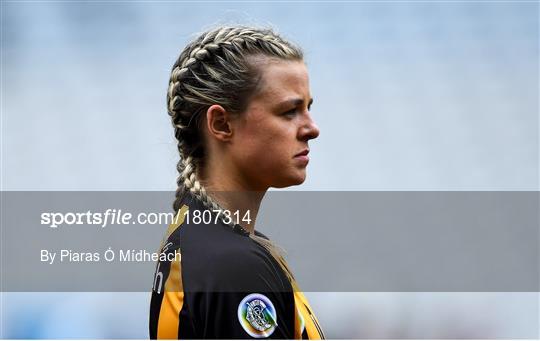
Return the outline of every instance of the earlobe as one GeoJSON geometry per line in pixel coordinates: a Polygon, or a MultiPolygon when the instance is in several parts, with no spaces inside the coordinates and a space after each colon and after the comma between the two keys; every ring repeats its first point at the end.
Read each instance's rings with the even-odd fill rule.
{"type": "Polygon", "coordinates": [[[213,105],[208,108],[206,113],[207,123],[207,128],[209,135],[213,137],[222,141],[227,141],[231,138],[233,133],[230,114],[220,105],[213,105]]]}

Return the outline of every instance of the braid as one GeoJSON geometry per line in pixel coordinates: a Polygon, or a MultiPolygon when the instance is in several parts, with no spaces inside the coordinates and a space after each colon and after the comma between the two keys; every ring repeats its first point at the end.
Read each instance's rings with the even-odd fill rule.
{"type": "MultiPolygon", "coordinates": [[[[248,59],[252,56],[263,56],[285,60],[303,60],[303,53],[299,48],[286,41],[270,29],[262,29],[239,26],[233,27],[221,27],[205,32],[185,47],[172,68],[167,95],[167,108],[173,124],[180,159],[177,165],[178,174],[177,187],[173,209],[177,212],[185,194],[189,192],[196,197],[209,209],[218,210],[222,221],[232,227],[239,226],[225,221],[222,207],[209,196],[196,175],[205,157],[205,149],[202,143],[203,140],[198,127],[204,118],[203,114],[212,104],[219,104],[233,114],[240,114],[247,106],[248,98],[254,93],[257,86],[260,72],[248,59]]],[[[283,269],[293,284],[294,278],[282,256],[283,251],[270,241],[252,233],[248,236],[269,251],[283,269]]]]}

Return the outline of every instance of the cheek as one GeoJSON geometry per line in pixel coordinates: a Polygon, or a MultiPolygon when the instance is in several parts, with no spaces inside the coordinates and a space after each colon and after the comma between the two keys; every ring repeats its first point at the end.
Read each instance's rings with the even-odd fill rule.
{"type": "Polygon", "coordinates": [[[277,144],[283,141],[283,127],[281,127],[273,119],[262,120],[258,118],[253,118],[249,124],[239,131],[238,139],[240,146],[245,152],[246,156],[255,157],[265,154],[268,150],[275,149],[277,144]]]}
{"type": "Polygon", "coordinates": [[[238,156],[242,160],[238,160],[245,168],[262,173],[275,172],[277,168],[283,167],[283,164],[287,161],[287,157],[290,153],[287,149],[290,143],[289,139],[283,129],[281,130],[266,126],[257,126],[242,135],[239,144],[238,156]]]}
{"type": "Polygon", "coordinates": [[[240,157],[244,160],[241,162],[251,168],[255,169],[260,168],[260,171],[271,168],[275,165],[283,163],[287,153],[283,144],[278,142],[277,137],[259,136],[251,140],[247,140],[241,147],[241,153],[240,157]]]}

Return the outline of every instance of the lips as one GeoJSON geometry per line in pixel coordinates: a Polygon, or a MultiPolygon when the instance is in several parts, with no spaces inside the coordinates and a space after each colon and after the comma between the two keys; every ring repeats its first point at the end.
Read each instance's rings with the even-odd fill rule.
{"type": "Polygon", "coordinates": [[[309,149],[305,149],[299,153],[295,155],[295,157],[300,156],[307,156],[309,152],[309,149]]]}

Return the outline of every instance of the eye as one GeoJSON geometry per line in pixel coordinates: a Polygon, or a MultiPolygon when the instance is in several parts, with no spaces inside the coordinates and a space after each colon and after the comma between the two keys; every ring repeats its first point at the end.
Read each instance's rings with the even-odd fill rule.
{"type": "Polygon", "coordinates": [[[295,108],[292,109],[288,111],[283,113],[282,115],[287,116],[291,116],[296,114],[297,109],[295,108]]]}

